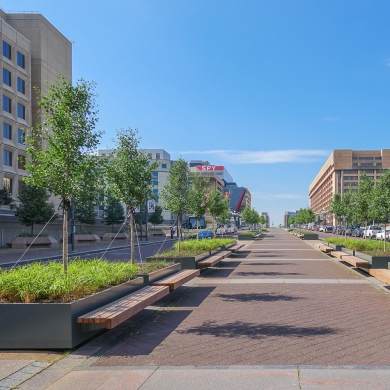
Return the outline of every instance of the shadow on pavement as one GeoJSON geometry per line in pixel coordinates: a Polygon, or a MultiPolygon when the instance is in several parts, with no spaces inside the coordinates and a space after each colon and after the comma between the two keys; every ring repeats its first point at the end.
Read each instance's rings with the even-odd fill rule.
{"type": "Polygon", "coordinates": [[[265,302],[282,301],[291,301],[301,299],[307,299],[300,297],[296,297],[289,295],[278,294],[266,293],[239,293],[235,294],[216,294],[215,297],[220,298],[224,301],[234,301],[247,302],[254,301],[258,302],[261,301],[265,302]]]}
{"type": "Polygon", "coordinates": [[[201,326],[191,328],[187,330],[179,330],[176,332],[183,334],[210,335],[215,337],[230,338],[236,338],[244,336],[257,339],[270,336],[277,337],[308,337],[335,334],[339,332],[338,330],[327,327],[298,327],[286,325],[270,324],[256,324],[239,321],[223,324],[218,324],[213,321],[206,321],[201,326]]]}
{"type": "Polygon", "coordinates": [[[270,262],[252,263],[241,263],[242,266],[273,266],[296,265],[296,263],[291,263],[280,261],[282,262],[270,262]]]}
{"type": "Polygon", "coordinates": [[[246,276],[250,277],[251,276],[276,276],[295,275],[302,275],[301,273],[287,272],[254,272],[256,271],[248,272],[244,272],[240,271],[242,272],[235,272],[234,275],[246,277],[246,276]]]}

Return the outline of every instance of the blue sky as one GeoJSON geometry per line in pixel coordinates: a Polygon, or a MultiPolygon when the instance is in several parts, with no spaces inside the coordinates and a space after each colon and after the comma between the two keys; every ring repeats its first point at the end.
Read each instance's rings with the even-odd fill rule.
{"type": "Polygon", "coordinates": [[[259,211],[268,211],[274,225],[281,224],[284,212],[308,206],[308,186],[333,149],[374,149],[389,148],[390,94],[390,1],[330,0],[259,0],[255,1],[203,0],[190,1],[176,0],[51,1],[12,0],[0,4],[5,11],[39,11],[73,42],[73,77],[96,81],[100,114],[98,128],[106,131],[101,147],[111,146],[117,128],[138,128],[143,148],[164,148],[175,158],[181,155],[187,159],[204,158],[217,165],[225,165],[238,184],[250,188],[254,207],[259,211]]]}

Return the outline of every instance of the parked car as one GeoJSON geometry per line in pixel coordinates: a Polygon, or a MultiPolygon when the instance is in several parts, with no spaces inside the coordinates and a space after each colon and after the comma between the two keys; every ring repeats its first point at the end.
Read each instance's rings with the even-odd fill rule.
{"type": "Polygon", "coordinates": [[[348,236],[352,236],[353,231],[358,228],[360,227],[358,226],[351,226],[347,227],[346,231],[346,235],[348,236]]]}
{"type": "Polygon", "coordinates": [[[357,228],[352,232],[352,236],[355,237],[363,237],[364,233],[364,229],[362,228],[357,228]]]}
{"type": "Polygon", "coordinates": [[[376,233],[378,233],[383,229],[379,226],[375,225],[369,225],[371,226],[367,226],[366,234],[365,232],[366,237],[371,238],[375,238],[376,233]]]}
{"type": "Polygon", "coordinates": [[[198,238],[201,239],[210,239],[214,237],[214,235],[213,231],[209,230],[204,230],[198,233],[198,238]]]}
{"type": "Polygon", "coordinates": [[[326,228],[326,226],[320,226],[318,231],[321,232],[325,232],[326,228]]]}
{"type": "Polygon", "coordinates": [[[335,227],[331,226],[326,226],[325,229],[325,231],[323,232],[327,233],[331,233],[333,232],[333,228],[335,227]]]}
{"type": "MultiPolygon", "coordinates": [[[[383,230],[379,231],[381,232],[376,233],[376,239],[379,240],[384,240],[385,231],[383,230]]],[[[387,229],[386,232],[386,240],[389,241],[390,237],[390,229],[387,229]]]]}

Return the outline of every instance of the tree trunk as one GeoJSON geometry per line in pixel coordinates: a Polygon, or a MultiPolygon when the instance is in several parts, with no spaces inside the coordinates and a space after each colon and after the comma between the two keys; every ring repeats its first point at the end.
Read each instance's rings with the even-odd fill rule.
{"type": "Polygon", "coordinates": [[[177,247],[180,253],[181,246],[180,243],[181,245],[181,215],[180,218],[178,214],[177,219],[177,227],[178,239],[177,243],[178,241],[177,247]]]}
{"type": "Polygon", "coordinates": [[[133,265],[135,261],[134,260],[134,216],[133,212],[130,212],[130,236],[131,254],[131,262],[133,265]]]}
{"type": "Polygon", "coordinates": [[[31,227],[31,235],[33,238],[33,228],[34,224],[32,222],[31,227]]]}
{"type": "Polygon", "coordinates": [[[196,228],[197,234],[196,232],[197,236],[197,241],[199,241],[199,218],[196,218],[196,222],[197,224],[196,228]]]}
{"type": "Polygon", "coordinates": [[[62,255],[63,261],[63,266],[65,275],[67,276],[68,272],[68,223],[67,219],[68,213],[68,208],[67,203],[65,199],[63,199],[63,257],[62,255]]]}
{"type": "Polygon", "coordinates": [[[366,219],[365,224],[364,238],[366,241],[367,235],[367,221],[366,219]]]}

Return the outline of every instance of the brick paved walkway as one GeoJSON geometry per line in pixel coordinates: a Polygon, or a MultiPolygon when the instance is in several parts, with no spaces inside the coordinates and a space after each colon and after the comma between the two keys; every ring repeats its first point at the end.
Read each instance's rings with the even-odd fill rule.
{"type": "MultiPolygon", "coordinates": [[[[184,286],[116,329],[106,333],[97,340],[103,341],[116,331],[119,335],[94,354],[85,352],[87,359],[52,385],[49,389],[66,389],[79,388],[102,389],[121,388],[130,389],[208,389],[273,388],[331,389],[339,388],[364,389],[388,389],[390,381],[390,293],[378,284],[371,283],[372,279],[324,255],[308,243],[303,242],[280,229],[275,229],[263,240],[249,243],[240,253],[225,260],[217,267],[203,272],[199,278],[184,286]]],[[[39,381],[40,374],[20,387],[26,388],[39,381]]],[[[86,346],[80,349],[72,359],[82,356],[86,346]]]]}

